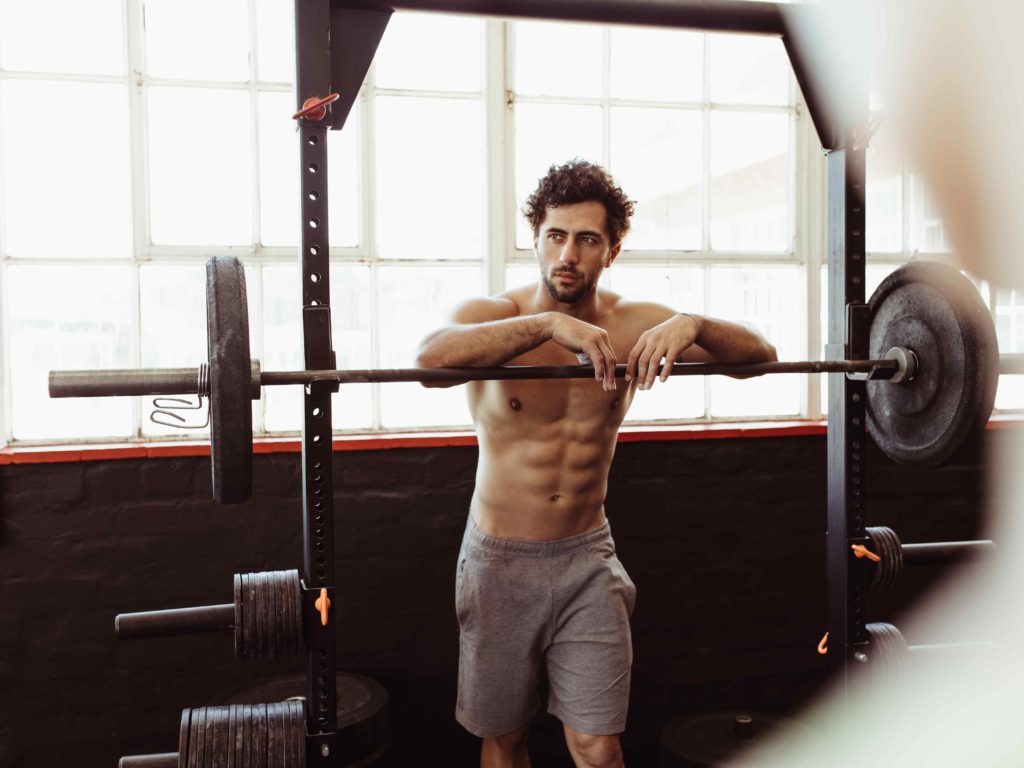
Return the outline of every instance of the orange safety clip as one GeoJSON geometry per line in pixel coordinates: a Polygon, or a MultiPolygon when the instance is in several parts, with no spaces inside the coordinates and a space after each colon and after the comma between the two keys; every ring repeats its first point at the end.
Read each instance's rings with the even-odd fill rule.
{"type": "Polygon", "coordinates": [[[865,546],[859,544],[855,544],[850,547],[857,558],[862,558],[866,557],[876,563],[881,562],[881,558],[876,554],[867,549],[865,546]]]}
{"type": "Polygon", "coordinates": [[[341,98],[339,93],[332,93],[325,97],[310,97],[305,100],[301,109],[293,115],[293,119],[305,118],[312,121],[321,121],[327,114],[326,106],[341,98]]]}
{"type": "Polygon", "coordinates": [[[319,598],[315,601],[314,606],[320,613],[322,626],[326,626],[328,622],[328,613],[331,603],[327,595],[327,588],[321,588],[319,598]]]}
{"type": "Polygon", "coordinates": [[[824,655],[828,653],[827,643],[829,634],[827,631],[818,645],[817,648],[819,654],[824,655]]]}

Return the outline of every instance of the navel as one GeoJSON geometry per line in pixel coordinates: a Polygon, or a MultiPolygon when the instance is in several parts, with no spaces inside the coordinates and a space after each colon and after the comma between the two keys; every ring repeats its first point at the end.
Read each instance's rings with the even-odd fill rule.
{"type": "Polygon", "coordinates": [[[560,494],[554,494],[550,496],[550,501],[555,502],[559,501],[561,497],[560,494]]]}
{"type": "Polygon", "coordinates": [[[509,399],[509,405],[513,411],[519,411],[522,409],[522,405],[520,401],[515,398],[509,399]]]}

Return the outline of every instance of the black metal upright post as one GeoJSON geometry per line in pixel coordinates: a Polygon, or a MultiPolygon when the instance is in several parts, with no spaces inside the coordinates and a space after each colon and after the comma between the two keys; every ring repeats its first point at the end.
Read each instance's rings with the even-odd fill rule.
{"type": "MultiPolygon", "coordinates": [[[[337,387],[329,382],[313,382],[305,387],[302,439],[303,536],[304,553],[302,574],[307,662],[306,710],[307,714],[307,766],[330,765],[337,738],[335,591],[331,396],[337,387]]],[[[327,135],[329,120],[301,117],[297,128],[300,147],[300,178],[302,310],[305,366],[308,371],[335,366],[331,337],[328,222],[327,135]]],[[[327,96],[331,89],[330,25],[330,0],[295,0],[296,70],[296,110],[301,108],[306,98],[327,96]]]]}
{"type": "MultiPolygon", "coordinates": [[[[866,543],[865,525],[866,383],[841,373],[829,374],[827,575],[829,648],[828,657],[845,700],[850,665],[866,659],[865,601],[864,586],[853,576],[851,544],[866,543]]],[[[842,144],[828,155],[829,327],[827,354],[828,359],[862,359],[867,357],[867,314],[865,302],[865,158],[868,118],[867,80],[858,81],[855,93],[847,93],[839,133],[842,144]]]]}

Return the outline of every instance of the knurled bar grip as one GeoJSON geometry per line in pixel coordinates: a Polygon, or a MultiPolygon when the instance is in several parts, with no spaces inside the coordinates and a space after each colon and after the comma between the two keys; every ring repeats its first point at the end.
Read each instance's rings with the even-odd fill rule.
{"type": "MultiPolygon", "coordinates": [[[[484,380],[573,379],[594,378],[593,366],[578,366],[522,366],[343,370],[260,372],[259,377],[260,386],[309,384],[314,381],[336,381],[342,384],[382,382],[438,382],[484,380]]],[[[198,369],[152,369],[85,371],[51,371],[49,377],[49,395],[54,398],[67,397],[196,394],[198,369]]],[[[838,372],[853,373],[874,372],[880,379],[899,370],[899,363],[891,359],[872,360],[769,362],[759,363],[675,363],[670,375],[759,375],[777,373],[821,373],[838,372]]],[[[615,365],[615,377],[624,377],[626,364],[615,365]]]]}
{"type": "Polygon", "coordinates": [[[235,617],[235,605],[225,604],[174,609],[120,614],[115,617],[115,635],[121,640],[171,636],[216,631],[230,631],[234,629],[235,617]]]}

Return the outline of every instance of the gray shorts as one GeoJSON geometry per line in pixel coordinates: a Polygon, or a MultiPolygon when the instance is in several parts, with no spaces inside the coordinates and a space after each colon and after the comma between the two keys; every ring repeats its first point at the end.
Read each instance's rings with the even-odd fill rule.
{"type": "Polygon", "coordinates": [[[637,591],[616,555],[608,524],[584,534],[553,541],[531,541],[493,537],[478,529],[470,515],[458,560],[456,580],[456,609],[460,627],[460,659],[456,719],[470,732],[485,739],[514,731],[526,725],[539,708],[538,683],[543,664],[549,680],[548,711],[574,730],[591,735],[618,734],[625,729],[633,654],[629,623],[637,591]]]}

